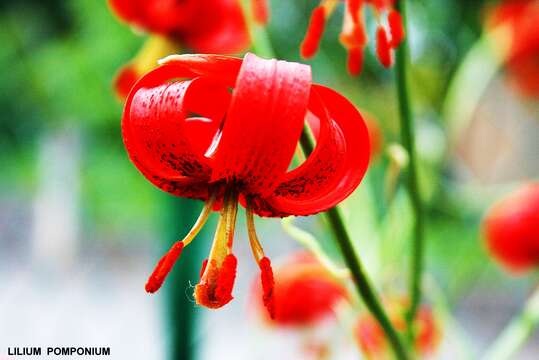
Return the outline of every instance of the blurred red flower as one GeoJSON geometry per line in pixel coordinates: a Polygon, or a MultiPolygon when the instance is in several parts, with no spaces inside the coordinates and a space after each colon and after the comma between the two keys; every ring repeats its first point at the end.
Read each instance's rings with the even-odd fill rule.
{"type": "Polygon", "coordinates": [[[373,160],[379,157],[382,152],[384,143],[384,136],[379,124],[375,117],[370,114],[366,113],[362,111],[363,116],[368,129],[370,143],[371,155],[371,159],[373,160]]]}
{"type": "MultiPolygon", "coordinates": [[[[373,317],[369,313],[364,313],[359,318],[356,327],[356,338],[360,347],[367,358],[372,359],[390,359],[391,355],[389,346],[382,329],[373,317]]],[[[441,330],[432,310],[428,305],[421,305],[416,316],[414,323],[416,337],[415,342],[415,351],[422,356],[433,354],[436,350],[439,344],[441,336],[441,330]]],[[[384,302],[393,326],[402,333],[406,327],[404,313],[407,308],[408,301],[404,298],[394,298],[384,302]]]]}
{"type": "Polygon", "coordinates": [[[144,176],[157,187],[173,195],[204,200],[206,205],[199,219],[186,239],[175,244],[157,266],[146,287],[150,293],[157,290],[185,245],[189,243],[203,225],[212,207],[221,208],[220,218],[208,264],[195,291],[197,303],[210,307],[219,307],[230,301],[236,263],[232,250],[233,237],[238,201],[246,208],[250,242],[256,259],[261,269],[267,307],[270,311],[273,280],[270,265],[258,241],[254,227],[253,215],[277,217],[314,214],[333,207],[350,195],[359,184],[367,168],[369,159],[368,131],[360,114],[350,102],[333,90],[311,82],[310,67],[302,64],[262,59],[248,53],[244,59],[213,55],[179,55],[170,58],[161,66],[142,77],[131,91],[125,106],[122,124],[124,143],[132,161],[144,176]],[[303,164],[291,171],[287,170],[295,151],[307,114],[318,118],[320,129],[315,149],[303,164]]]}
{"type": "MultiPolygon", "coordinates": [[[[504,1],[492,8],[487,19],[487,29],[490,30],[503,26],[506,30],[509,37],[509,47],[505,64],[510,81],[523,95],[536,98],[539,97],[539,33],[538,29],[539,17],[539,0],[511,0],[509,1],[504,1]]],[[[495,43],[505,43],[503,41],[495,43]]]]}
{"type": "Polygon", "coordinates": [[[498,262],[509,270],[515,272],[519,272],[534,268],[539,264],[539,182],[526,184],[494,204],[488,211],[483,221],[482,227],[487,246],[490,253],[498,262]]]}
{"type": "Polygon", "coordinates": [[[181,47],[186,47],[197,53],[215,53],[232,54],[240,52],[247,48],[249,42],[249,38],[244,17],[238,0],[186,0],[182,1],[174,0],[109,0],[110,7],[120,19],[135,27],[151,34],[159,39],[153,46],[146,46],[140,54],[132,61],[121,69],[116,78],[115,85],[116,91],[120,97],[125,98],[136,80],[146,72],[155,67],[158,59],[172,53],[177,53],[181,47]]]}
{"type": "MultiPolygon", "coordinates": [[[[327,270],[310,254],[303,252],[293,254],[284,264],[275,268],[274,309],[274,324],[281,326],[302,327],[313,326],[318,322],[329,317],[334,314],[334,309],[337,303],[348,298],[346,287],[327,270]]],[[[259,286],[253,286],[253,292],[257,309],[263,309],[262,302],[258,301],[261,290],[259,286]]]]}
{"type": "MultiPolygon", "coordinates": [[[[397,48],[404,39],[405,34],[401,15],[394,8],[395,0],[343,0],[345,7],[343,24],[340,41],[348,52],[347,68],[350,74],[357,75],[361,73],[363,62],[363,51],[368,41],[365,27],[364,14],[366,4],[371,5],[375,12],[378,24],[376,35],[376,53],[381,64],[386,68],[392,66],[392,50],[397,48]]],[[[326,22],[338,4],[339,0],[321,0],[319,6],[313,10],[307,32],[301,45],[301,55],[305,58],[309,58],[315,55],[318,50],[319,44],[324,31],[326,22]]]]}

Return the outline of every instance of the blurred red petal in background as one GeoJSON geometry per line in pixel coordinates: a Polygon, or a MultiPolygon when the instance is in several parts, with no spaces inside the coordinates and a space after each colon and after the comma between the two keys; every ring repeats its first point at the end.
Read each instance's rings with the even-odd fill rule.
{"type": "Polygon", "coordinates": [[[539,182],[524,185],[497,202],[488,210],[482,225],[484,237],[490,254],[505,268],[513,272],[521,272],[535,268],[539,265],[539,182]]]}

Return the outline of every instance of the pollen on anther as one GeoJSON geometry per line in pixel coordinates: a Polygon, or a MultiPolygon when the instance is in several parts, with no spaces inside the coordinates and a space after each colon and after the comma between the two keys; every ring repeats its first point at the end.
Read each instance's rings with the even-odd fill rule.
{"type": "Polygon", "coordinates": [[[174,244],[170,250],[161,258],[153,272],[150,276],[145,286],[145,290],[149,293],[154,293],[159,290],[167,276],[171,270],[174,264],[177,260],[181,254],[184,247],[183,241],[182,243],[181,241],[174,244]]]}
{"type": "Polygon", "coordinates": [[[202,262],[201,271],[200,269],[200,274],[199,278],[203,278],[202,277],[206,269],[208,263],[208,259],[206,259],[202,262]]]}
{"type": "Polygon", "coordinates": [[[260,260],[259,265],[261,272],[261,279],[263,294],[263,303],[266,308],[267,309],[271,319],[275,319],[275,312],[274,289],[275,284],[273,272],[269,258],[264,257],[260,260]]]}
{"type": "Polygon", "coordinates": [[[380,62],[384,67],[388,68],[392,65],[391,50],[391,46],[389,42],[386,30],[381,26],[379,26],[377,32],[376,37],[377,41],[376,44],[376,50],[378,58],[380,62]]]}
{"type": "Polygon", "coordinates": [[[350,74],[354,76],[358,75],[362,72],[363,62],[363,49],[361,48],[351,48],[348,52],[347,67],[350,74]]]}
{"type": "Polygon", "coordinates": [[[391,39],[391,47],[396,48],[400,45],[403,40],[405,35],[403,22],[402,17],[398,11],[392,10],[388,16],[388,23],[390,31],[391,39]]]}
{"type": "Polygon", "coordinates": [[[232,299],[232,290],[234,285],[236,274],[237,261],[236,257],[232,254],[228,254],[225,258],[222,265],[217,282],[217,286],[215,295],[219,299],[227,300],[226,303],[232,299]]]}
{"type": "Polygon", "coordinates": [[[309,58],[315,55],[318,49],[321,38],[323,34],[325,28],[326,16],[325,10],[323,6],[317,6],[313,11],[310,20],[309,25],[300,49],[301,55],[305,58],[309,58]]]}
{"type": "Polygon", "coordinates": [[[207,262],[207,266],[204,266],[204,272],[199,284],[195,287],[195,299],[198,304],[209,308],[216,309],[225,305],[233,299],[232,291],[236,275],[237,260],[233,254],[228,254],[223,261],[220,267],[218,267],[214,259],[207,262]]]}

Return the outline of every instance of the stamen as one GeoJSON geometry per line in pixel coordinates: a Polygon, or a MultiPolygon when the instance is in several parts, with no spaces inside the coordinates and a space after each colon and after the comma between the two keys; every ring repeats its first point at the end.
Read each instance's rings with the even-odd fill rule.
{"type": "Polygon", "coordinates": [[[360,13],[360,9],[363,4],[363,0],[348,0],[347,3],[347,10],[350,14],[355,24],[359,23],[360,13]]]}
{"type": "Polygon", "coordinates": [[[318,50],[321,38],[325,28],[326,21],[333,12],[339,1],[340,0],[321,0],[320,5],[313,10],[308,27],[307,31],[301,45],[300,50],[302,57],[309,58],[315,55],[318,50]]]}
{"type": "Polygon", "coordinates": [[[342,30],[339,36],[339,39],[343,46],[348,49],[352,48],[363,47],[367,44],[367,37],[364,26],[362,18],[358,16],[357,22],[355,21],[349,13],[345,11],[343,23],[342,30]]]}
{"type": "Polygon", "coordinates": [[[388,23],[390,31],[391,37],[391,47],[396,48],[400,45],[404,38],[405,34],[402,18],[399,12],[395,10],[391,10],[388,16],[388,23]]]}
{"type": "Polygon", "coordinates": [[[181,254],[185,246],[192,242],[195,237],[200,231],[208,219],[212,209],[215,198],[212,194],[206,202],[197,220],[187,235],[180,241],[174,243],[170,249],[160,260],[148,280],[145,286],[145,290],[149,293],[154,293],[159,290],[170,271],[181,254]]]}
{"type": "Polygon", "coordinates": [[[275,313],[274,290],[275,282],[270,260],[266,257],[263,257],[259,263],[259,265],[261,272],[261,279],[263,294],[263,304],[267,309],[271,319],[275,319],[275,313]]]}
{"type": "Polygon", "coordinates": [[[313,10],[308,27],[307,31],[303,40],[301,44],[300,50],[302,57],[306,58],[310,58],[315,55],[318,50],[320,41],[324,31],[325,27],[326,17],[325,9],[323,6],[319,6],[313,10]]]}
{"type": "Polygon", "coordinates": [[[258,23],[258,24],[263,25],[267,24],[269,19],[269,9],[268,5],[267,0],[251,0],[251,6],[253,13],[254,20],[258,23]]]}
{"type": "Polygon", "coordinates": [[[171,248],[160,260],[157,265],[153,272],[150,276],[145,286],[145,290],[149,293],[154,293],[159,290],[168,274],[177,260],[181,254],[185,244],[181,241],[177,241],[171,248]]]}
{"type": "Polygon", "coordinates": [[[247,200],[246,214],[246,218],[249,240],[254,257],[258,264],[261,271],[261,281],[263,293],[263,303],[266,308],[267,309],[271,319],[275,319],[274,287],[275,285],[273,273],[270,260],[265,255],[256,233],[252,208],[250,200],[247,200]]]}
{"type": "Polygon", "coordinates": [[[385,28],[379,25],[377,32],[377,40],[376,49],[379,60],[384,67],[388,68],[392,65],[391,48],[385,28]]]}
{"type": "Polygon", "coordinates": [[[220,216],[212,247],[208,261],[203,266],[201,278],[199,283],[195,288],[194,298],[198,304],[211,308],[219,308],[226,304],[232,300],[232,291],[236,273],[237,260],[232,253],[232,248],[235,225],[238,203],[238,194],[233,188],[229,188],[225,191],[223,207],[221,207],[220,216]]]}
{"type": "Polygon", "coordinates": [[[355,76],[359,75],[362,71],[363,63],[363,49],[361,48],[351,48],[348,52],[348,57],[347,64],[348,70],[351,75],[355,76]]]}

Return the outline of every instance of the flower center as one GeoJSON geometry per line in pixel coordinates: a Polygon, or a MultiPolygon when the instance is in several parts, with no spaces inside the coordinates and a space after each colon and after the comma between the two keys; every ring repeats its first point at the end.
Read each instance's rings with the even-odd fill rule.
{"type": "MultiPolygon", "coordinates": [[[[232,251],[235,226],[238,209],[239,194],[235,186],[229,185],[225,189],[217,227],[208,259],[204,261],[201,271],[199,284],[195,287],[194,296],[197,303],[206,307],[215,309],[223,306],[233,299],[232,292],[236,274],[237,260],[232,251]]],[[[213,195],[207,200],[199,217],[185,238],[175,243],[159,262],[148,280],[145,288],[147,292],[154,293],[161,287],[166,277],[181,254],[184,247],[191,243],[208,219],[215,202],[215,196],[213,195]]],[[[246,200],[246,218],[249,240],[253,255],[261,271],[261,280],[263,292],[263,301],[270,314],[271,318],[274,318],[274,302],[273,297],[274,279],[270,261],[265,255],[257,236],[254,221],[254,216],[251,199],[246,200]]]]}
{"type": "Polygon", "coordinates": [[[235,188],[231,187],[226,189],[224,197],[224,202],[221,211],[209,258],[205,266],[199,283],[195,289],[195,299],[198,304],[211,308],[218,308],[226,304],[232,300],[232,290],[236,274],[237,259],[232,253],[232,248],[238,205],[238,195],[235,188]]]}

